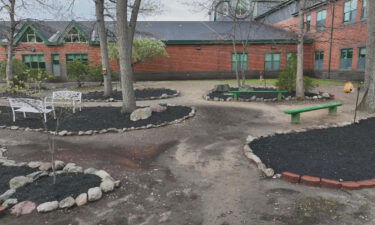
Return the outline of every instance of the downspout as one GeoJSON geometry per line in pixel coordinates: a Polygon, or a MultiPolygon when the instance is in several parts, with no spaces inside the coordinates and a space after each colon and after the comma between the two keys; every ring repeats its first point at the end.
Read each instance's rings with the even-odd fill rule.
{"type": "Polygon", "coordinates": [[[330,37],[330,41],[329,56],[328,73],[328,74],[327,78],[330,79],[331,77],[331,72],[332,56],[333,40],[334,25],[335,11],[335,3],[333,0],[332,4],[331,15],[332,17],[331,22],[330,37]]]}

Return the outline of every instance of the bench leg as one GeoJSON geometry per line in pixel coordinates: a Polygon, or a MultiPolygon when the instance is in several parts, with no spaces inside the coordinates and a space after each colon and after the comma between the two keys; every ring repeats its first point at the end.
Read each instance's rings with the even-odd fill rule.
{"type": "Polygon", "coordinates": [[[238,100],[238,93],[233,93],[233,96],[234,100],[238,100]]]}
{"type": "Polygon", "coordinates": [[[26,113],[24,111],[23,114],[24,118],[26,118],[26,113]]]}
{"type": "Polygon", "coordinates": [[[330,107],[329,110],[329,114],[331,115],[333,115],[337,114],[337,107],[330,107]]]}
{"type": "Polygon", "coordinates": [[[291,120],[292,124],[296,124],[300,123],[300,113],[296,113],[298,114],[291,114],[291,120]]]}
{"type": "Polygon", "coordinates": [[[280,101],[282,98],[282,93],[279,92],[277,96],[278,101],[280,101]]]}

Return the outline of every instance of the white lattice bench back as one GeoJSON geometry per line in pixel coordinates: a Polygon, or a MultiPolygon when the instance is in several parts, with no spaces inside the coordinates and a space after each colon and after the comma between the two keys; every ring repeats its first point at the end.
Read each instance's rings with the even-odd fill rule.
{"type": "Polygon", "coordinates": [[[52,93],[52,102],[53,106],[60,104],[61,105],[62,104],[66,105],[67,104],[71,105],[73,108],[73,112],[75,112],[75,107],[79,105],[80,111],[81,111],[82,98],[82,94],[81,92],[71,91],[63,90],[65,91],[56,91],[52,93]]]}

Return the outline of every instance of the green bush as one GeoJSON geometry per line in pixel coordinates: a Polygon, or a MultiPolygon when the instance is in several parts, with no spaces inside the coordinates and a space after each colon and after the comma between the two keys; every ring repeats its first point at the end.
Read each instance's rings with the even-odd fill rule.
{"type": "Polygon", "coordinates": [[[24,72],[28,75],[27,76],[28,83],[33,83],[35,86],[35,90],[39,92],[40,92],[43,83],[48,80],[55,78],[55,75],[53,74],[48,73],[46,70],[42,69],[35,69],[29,68],[31,69],[28,69],[24,72]]]}
{"type": "MultiPolygon", "coordinates": [[[[25,72],[28,68],[21,60],[17,59],[13,59],[13,87],[17,88],[15,89],[20,89],[27,88],[27,74],[25,74],[25,72]]],[[[0,77],[6,80],[6,61],[2,61],[1,63],[0,61],[0,77]]]]}
{"type": "MultiPolygon", "coordinates": [[[[288,59],[286,71],[281,72],[275,84],[276,86],[279,90],[286,90],[290,92],[295,92],[296,90],[296,83],[297,63],[297,56],[295,53],[288,59]]],[[[310,77],[304,76],[304,84],[305,92],[309,92],[313,90],[317,85],[310,77]]]]}
{"type": "Polygon", "coordinates": [[[83,81],[86,81],[90,77],[89,64],[80,60],[74,60],[74,61],[67,64],[67,74],[69,78],[70,79],[76,81],[78,87],[82,87],[83,81]]]}

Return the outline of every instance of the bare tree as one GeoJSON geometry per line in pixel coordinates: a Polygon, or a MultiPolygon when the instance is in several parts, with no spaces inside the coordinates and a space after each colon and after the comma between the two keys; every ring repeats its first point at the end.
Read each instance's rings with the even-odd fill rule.
{"type": "Polygon", "coordinates": [[[122,108],[122,113],[129,112],[133,112],[136,108],[135,94],[133,84],[133,70],[131,65],[132,61],[132,50],[134,37],[138,16],[139,11],[141,3],[141,0],[135,0],[131,7],[131,12],[128,16],[128,0],[117,0],[116,7],[117,29],[117,35],[119,50],[119,58],[121,79],[122,95],[123,99],[122,108]],[[131,19],[128,21],[128,17],[131,19]]]}
{"type": "Polygon", "coordinates": [[[296,95],[297,99],[304,99],[305,96],[304,91],[305,93],[304,86],[304,80],[303,76],[304,70],[304,35],[305,37],[304,20],[305,0],[299,0],[299,5],[298,26],[298,36],[297,57],[297,63],[296,84],[296,95]]]}
{"type": "Polygon", "coordinates": [[[104,0],[94,0],[95,4],[96,12],[96,17],[98,25],[99,31],[100,44],[102,63],[102,69],[104,81],[104,96],[107,97],[111,95],[112,93],[111,72],[109,61],[108,51],[107,34],[107,29],[106,29],[104,13],[105,7],[104,0]]]}
{"type": "Polygon", "coordinates": [[[364,96],[359,106],[360,111],[365,111],[371,113],[375,113],[375,1],[368,1],[368,9],[367,7],[368,13],[367,23],[368,29],[368,36],[366,49],[367,49],[366,61],[365,80],[365,91],[364,96]]]}

